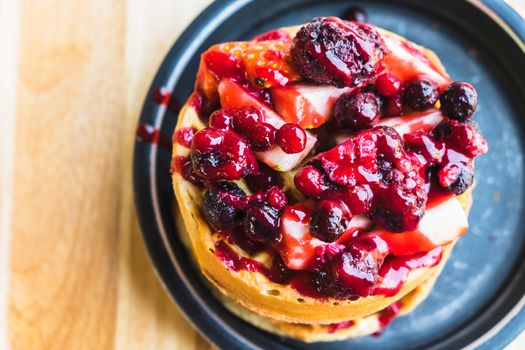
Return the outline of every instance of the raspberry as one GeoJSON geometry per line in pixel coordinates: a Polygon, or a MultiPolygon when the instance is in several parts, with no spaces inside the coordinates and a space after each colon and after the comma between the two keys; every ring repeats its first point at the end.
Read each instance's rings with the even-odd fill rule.
{"type": "Polygon", "coordinates": [[[231,131],[208,128],[196,133],[193,138],[191,148],[191,158],[194,170],[200,176],[211,181],[215,181],[223,179],[228,180],[233,180],[238,179],[248,174],[257,172],[257,162],[254,155],[246,141],[237,134],[231,131]]]}
{"type": "Polygon", "coordinates": [[[340,87],[347,86],[360,85],[372,78],[381,64],[386,50],[379,34],[369,24],[354,22],[347,22],[335,17],[316,17],[299,30],[295,37],[290,51],[293,62],[302,75],[306,78],[320,84],[332,84],[340,87]]]}

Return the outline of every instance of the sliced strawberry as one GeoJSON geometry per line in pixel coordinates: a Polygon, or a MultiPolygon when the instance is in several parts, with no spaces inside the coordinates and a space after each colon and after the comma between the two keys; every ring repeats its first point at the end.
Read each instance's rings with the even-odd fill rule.
{"type": "MultiPolygon", "coordinates": [[[[248,106],[254,107],[261,111],[264,117],[264,122],[273,125],[276,129],[286,123],[283,119],[264,103],[251,94],[246,88],[229,79],[225,79],[220,82],[218,89],[222,108],[240,108],[248,106]]],[[[258,159],[278,171],[287,171],[292,169],[298,165],[310,152],[313,148],[316,142],[316,136],[306,131],[307,141],[305,149],[301,153],[289,154],[285,153],[280,147],[274,146],[268,150],[263,152],[255,152],[258,159]]]]}
{"type": "Polygon", "coordinates": [[[451,198],[431,208],[427,208],[426,212],[419,224],[418,230],[400,233],[396,233],[385,231],[372,231],[362,237],[373,237],[377,236],[384,240],[387,244],[391,253],[398,256],[415,254],[429,251],[439,246],[445,245],[464,234],[468,228],[468,224],[467,217],[457,198],[451,196],[451,198]]]}
{"type": "Polygon", "coordinates": [[[296,123],[305,128],[317,128],[331,118],[333,105],[339,96],[352,90],[351,88],[339,88],[327,85],[320,85],[291,84],[281,87],[275,87],[270,90],[276,111],[289,123],[296,123]]]}
{"type": "MultiPolygon", "coordinates": [[[[429,131],[436,127],[444,118],[440,110],[430,110],[423,112],[416,112],[408,115],[397,117],[381,119],[377,125],[382,125],[394,128],[401,136],[414,131],[429,131]]],[[[356,134],[347,132],[343,132],[336,135],[336,143],[340,144],[352,138],[356,134]]]]}

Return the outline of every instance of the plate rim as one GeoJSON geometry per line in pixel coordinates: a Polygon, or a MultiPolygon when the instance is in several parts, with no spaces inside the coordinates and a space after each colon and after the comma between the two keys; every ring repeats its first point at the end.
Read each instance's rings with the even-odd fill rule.
{"type": "MultiPolygon", "coordinates": [[[[142,239],[145,245],[156,275],[172,301],[176,304],[183,315],[204,338],[218,346],[225,345],[243,348],[256,348],[258,347],[247,339],[237,338],[238,333],[231,330],[235,335],[236,339],[229,339],[233,344],[224,341],[224,332],[206,332],[197,321],[202,319],[188,313],[186,306],[181,303],[177,294],[166,283],[164,279],[165,270],[160,262],[160,255],[167,255],[168,261],[173,265],[177,264],[164,227],[156,191],[156,159],[159,148],[157,144],[145,144],[136,140],[133,153],[133,184],[135,208],[139,221],[142,239]],[[144,213],[152,208],[155,216],[156,235],[160,235],[165,253],[159,252],[151,234],[151,216],[144,213]],[[150,171],[145,173],[145,161],[150,171]],[[143,202],[149,199],[150,203],[143,202]]],[[[150,97],[155,87],[162,86],[172,90],[180,74],[180,70],[188,63],[192,56],[193,48],[200,46],[200,38],[204,39],[219,25],[228,20],[228,16],[255,0],[216,0],[203,10],[190,24],[177,39],[166,55],[151,84],[140,115],[139,122],[147,121],[154,114],[161,116],[154,119],[154,128],[159,129],[166,112],[166,106],[158,105],[156,113],[151,113],[150,97]],[[176,57],[177,63],[172,63],[176,57]],[[168,71],[168,75],[162,73],[168,71]]],[[[486,14],[499,24],[522,49],[525,56],[525,20],[506,2],[494,0],[468,0],[468,2],[486,14]]],[[[485,333],[464,348],[471,349],[483,346],[486,342],[500,340],[499,346],[505,347],[525,329],[525,294],[511,311],[485,333]],[[519,326],[510,327],[519,318],[524,319],[519,326]]],[[[192,288],[177,266],[172,266],[187,288],[192,288]]],[[[219,319],[214,319],[225,327],[230,328],[219,319]]],[[[204,316],[209,318],[209,312],[204,316]]],[[[199,303],[202,307],[206,303],[199,303]]]]}

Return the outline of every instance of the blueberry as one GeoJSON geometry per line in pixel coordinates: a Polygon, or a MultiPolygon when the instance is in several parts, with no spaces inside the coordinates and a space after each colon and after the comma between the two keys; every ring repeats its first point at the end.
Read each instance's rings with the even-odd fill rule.
{"type": "Polygon", "coordinates": [[[340,200],[320,200],[317,204],[312,213],[310,225],[310,232],[316,237],[326,242],[332,242],[338,239],[344,232],[348,228],[351,217],[350,211],[349,211],[347,206],[340,200]]]}
{"type": "Polygon", "coordinates": [[[476,90],[471,84],[464,82],[454,82],[447,87],[440,97],[441,109],[444,115],[456,120],[463,122],[471,118],[476,110],[478,99],[476,90]]]}
{"type": "Polygon", "coordinates": [[[437,84],[429,79],[424,78],[420,78],[412,81],[407,85],[404,94],[404,101],[406,105],[414,110],[419,111],[423,111],[433,106],[437,101],[439,97],[439,93],[437,84]]]}
{"type": "Polygon", "coordinates": [[[264,202],[256,202],[247,207],[246,214],[244,221],[244,231],[249,238],[258,241],[270,241],[275,239],[278,235],[280,223],[280,213],[278,209],[264,202]]]}
{"type": "Polygon", "coordinates": [[[379,119],[380,106],[377,97],[372,93],[366,93],[355,92],[343,95],[339,97],[334,106],[333,111],[334,117],[340,126],[346,128],[356,131],[368,128],[375,124],[379,119]]]}
{"type": "Polygon", "coordinates": [[[244,191],[234,183],[230,182],[220,182],[213,188],[208,190],[203,197],[202,210],[207,221],[214,227],[218,229],[225,228],[230,228],[238,226],[244,215],[242,208],[245,195],[244,191]]]}

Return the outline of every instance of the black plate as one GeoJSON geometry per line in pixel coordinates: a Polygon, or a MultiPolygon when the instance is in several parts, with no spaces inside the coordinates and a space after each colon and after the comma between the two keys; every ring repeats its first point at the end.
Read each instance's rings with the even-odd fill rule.
{"type": "MultiPolygon", "coordinates": [[[[425,1],[408,0],[359,2],[299,0],[277,1],[232,1],[215,1],[198,17],[178,40],[168,54],[153,83],[148,96],[158,88],[167,88],[178,101],[185,101],[192,89],[200,53],[213,43],[246,39],[271,28],[303,23],[318,15],[340,15],[351,5],[361,5],[367,9],[370,22],[398,33],[435,51],[442,60],[454,79],[469,81],[476,85],[481,100],[476,118],[490,146],[490,153],[477,159],[475,201],[470,217],[471,227],[469,233],[461,239],[430,297],[413,314],[395,320],[381,337],[369,337],[328,344],[307,344],[274,336],[254,328],[227,312],[204,287],[176,235],[172,210],[173,198],[169,170],[171,151],[168,147],[138,139],[135,145],[134,182],[136,204],[144,238],[152,260],[166,288],[182,310],[204,336],[221,348],[324,349],[350,348],[355,349],[450,349],[466,347],[488,349],[503,348],[525,328],[524,296],[525,292],[524,205],[524,146],[522,142],[525,111],[525,22],[502,1],[485,1],[482,6],[457,0],[425,1]]],[[[149,96],[145,102],[140,122],[160,130],[161,138],[169,138],[174,128],[177,116],[174,110],[158,104],[149,96]]]]}

